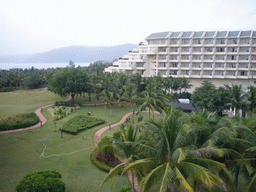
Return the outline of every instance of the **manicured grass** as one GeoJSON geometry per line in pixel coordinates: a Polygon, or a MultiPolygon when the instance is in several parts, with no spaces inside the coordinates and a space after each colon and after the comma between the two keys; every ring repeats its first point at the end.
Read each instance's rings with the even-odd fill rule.
{"type": "MultiPolygon", "coordinates": [[[[119,191],[123,185],[130,185],[127,176],[121,176],[109,182],[101,189],[99,188],[101,183],[107,174],[104,172],[98,169],[91,163],[90,158],[91,152],[95,147],[93,143],[93,138],[96,131],[104,126],[118,122],[125,113],[130,111],[130,106],[126,105],[122,108],[120,108],[116,105],[107,109],[103,106],[96,106],[98,107],[89,106],[83,107],[79,110],[62,119],[57,121],[56,127],[50,115],[47,110],[43,110],[43,114],[47,119],[47,123],[41,127],[32,130],[13,133],[0,134],[0,146],[1,150],[0,161],[0,175],[1,187],[0,191],[13,191],[20,179],[27,173],[33,171],[38,171],[44,169],[55,169],[63,175],[62,181],[66,183],[67,192],[80,191],[97,191],[108,192],[119,191]],[[63,133],[63,138],[60,137],[59,127],[72,118],[78,115],[87,115],[88,112],[91,112],[91,116],[98,117],[105,120],[106,123],[82,132],[78,135],[72,135],[63,133]]],[[[45,92],[40,94],[45,96],[45,92]]],[[[9,103],[14,103],[14,101],[9,101],[9,103]]],[[[30,104],[35,106],[35,102],[30,104]]],[[[26,109],[31,107],[26,105],[26,109]]],[[[30,110],[34,111],[36,107],[30,110]]],[[[23,100],[29,101],[28,98],[23,100]]],[[[41,98],[41,95],[37,96],[41,98]]],[[[25,96],[30,97],[30,95],[25,96]]],[[[55,100],[60,100],[60,98],[55,100]]]]}
{"type": "Polygon", "coordinates": [[[66,99],[50,92],[37,93],[35,92],[40,92],[40,90],[35,90],[27,92],[23,91],[15,91],[21,94],[6,93],[0,94],[0,102],[1,100],[0,107],[0,118],[6,118],[18,115],[18,114],[35,112],[35,108],[36,109],[45,105],[52,104],[56,101],[66,99]]]}

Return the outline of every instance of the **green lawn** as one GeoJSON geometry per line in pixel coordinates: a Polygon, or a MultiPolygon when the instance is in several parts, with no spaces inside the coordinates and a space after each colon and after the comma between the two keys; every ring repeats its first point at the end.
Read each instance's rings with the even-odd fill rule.
{"type": "Polygon", "coordinates": [[[41,89],[39,90],[33,91],[29,90],[27,93],[23,90],[24,91],[18,91],[14,92],[20,94],[4,93],[0,94],[0,118],[6,118],[12,116],[18,115],[18,114],[34,112],[37,108],[41,107],[48,104],[52,104],[56,101],[66,99],[50,92],[36,93],[42,91],[41,89]]]}
{"type": "MultiPolygon", "coordinates": [[[[36,171],[44,169],[55,169],[61,173],[63,177],[62,179],[66,184],[67,192],[80,191],[104,191],[108,192],[119,191],[123,185],[130,185],[127,176],[123,176],[111,181],[101,189],[99,187],[104,178],[107,174],[99,170],[91,163],[90,158],[91,151],[94,149],[93,138],[95,132],[102,127],[119,121],[124,114],[130,110],[130,106],[126,105],[120,109],[116,104],[108,109],[104,106],[96,106],[98,107],[89,106],[83,107],[65,118],[57,121],[56,128],[50,115],[45,109],[43,113],[47,119],[47,123],[41,127],[31,130],[13,133],[0,134],[0,146],[1,150],[0,161],[0,178],[1,184],[0,191],[13,191],[20,179],[27,173],[32,171],[36,171]],[[85,115],[90,111],[92,116],[98,117],[105,120],[105,124],[84,131],[76,135],[72,135],[63,133],[63,138],[61,138],[60,132],[56,130],[67,121],[77,115],[85,115]]],[[[57,100],[61,100],[61,98],[50,93],[39,93],[37,94],[18,95],[8,94],[1,94],[0,98],[9,98],[8,102],[1,102],[1,114],[4,116],[10,116],[7,114],[15,114],[15,110],[10,108],[11,113],[2,109],[2,105],[16,108],[20,113],[21,104],[24,111],[32,111],[41,106],[52,103],[57,100]],[[22,97],[22,100],[15,102],[17,96],[22,97]],[[47,95],[53,96],[47,102],[47,95]]]]}

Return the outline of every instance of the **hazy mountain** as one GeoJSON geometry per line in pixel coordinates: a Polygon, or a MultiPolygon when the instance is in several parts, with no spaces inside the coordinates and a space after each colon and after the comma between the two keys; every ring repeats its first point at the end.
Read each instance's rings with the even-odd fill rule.
{"type": "Polygon", "coordinates": [[[101,60],[111,61],[124,55],[128,54],[128,51],[133,49],[137,47],[137,45],[133,44],[122,44],[124,45],[110,46],[72,46],[54,49],[46,52],[36,54],[28,55],[16,55],[0,56],[0,63],[8,63],[6,62],[13,63],[65,63],[69,62],[70,59],[76,63],[76,62],[87,63],[96,61],[101,60]]]}

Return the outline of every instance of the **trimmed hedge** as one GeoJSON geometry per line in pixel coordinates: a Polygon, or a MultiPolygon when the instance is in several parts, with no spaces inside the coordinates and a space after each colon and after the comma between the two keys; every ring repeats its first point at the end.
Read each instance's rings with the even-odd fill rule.
{"type": "Polygon", "coordinates": [[[103,120],[95,117],[83,116],[82,114],[71,119],[67,122],[66,122],[62,128],[62,131],[72,134],[76,135],[77,134],[81,131],[91,128],[97,125],[103,124],[106,122],[103,120]]]}
{"type": "Polygon", "coordinates": [[[96,156],[99,151],[98,148],[95,148],[92,152],[90,158],[91,162],[98,168],[103,171],[108,173],[113,167],[109,167],[109,166],[101,162],[96,159],[96,156]]]}
{"type": "Polygon", "coordinates": [[[17,115],[14,117],[10,117],[6,119],[2,119],[0,122],[0,131],[9,130],[24,128],[37,124],[40,120],[38,116],[33,112],[28,114],[23,114],[17,115]]]}

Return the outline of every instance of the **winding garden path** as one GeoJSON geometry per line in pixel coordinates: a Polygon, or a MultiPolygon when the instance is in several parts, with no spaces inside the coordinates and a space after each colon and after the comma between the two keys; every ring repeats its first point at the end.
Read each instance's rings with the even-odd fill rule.
{"type": "MultiPolygon", "coordinates": [[[[39,108],[35,110],[35,114],[39,117],[40,121],[38,124],[25,128],[12,130],[2,131],[0,133],[1,134],[5,133],[16,132],[33,129],[39,127],[43,125],[47,122],[47,119],[43,116],[42,112],[41,114],[42,109],[55,105],[54,104],[50,104],[39,108]]],[[[95,132],[93,142],[96,147],[97,145],[97,144],[100,140],[102,133],[109,129],[109,126],[106,126],[95,132]]],[[[129,112],[124,115],[119,122],[116,123],[111,125],[111,128],[118,126],[124,123],[127,118],[133,113],[131,112],[129,112]]],[[[140,191],[137,180],[135,177],[135,188],[137,191],[138,192],[140,191]]],[[[131,173],[129,170],[128,175],[129,180],[132,184],[132,178],[131,173]]],[[[67,101],[71,99],[71,96],[69,96],[65,101],[67,101]]],[[[102,105],[105,103],[99,103],[96,105],[102,105]]],[[[87,105],[95,105],[93,104],[84,104],[87,105]]],[[[142,111],[145,112],[149,112],[147,111],[142,111]]],[[[125,161],[126,160],[122,161],[125,162],[125,161]]]]}
{"type": "MultiPolygon", "coordinates": [[[[40,121],[40,122],[32,126],[25,128],[12,130],[2,131],[1,130],[0,134],[13,132],[17,132],[27,130],[33,129],[41,126],[45,124],[47,120],[43,115],[41,112],[42,109],[49,107],[54,105],[55,104],[50,104],[39,108],[35,110],[35,114],[39,117],[40,121]]],[[[70,96],[65,100],[63,101],[67,101],[71,99],[71,96],[70,96]]],[[[20,93],[15,93],[18,94],[20,93]]]]}

